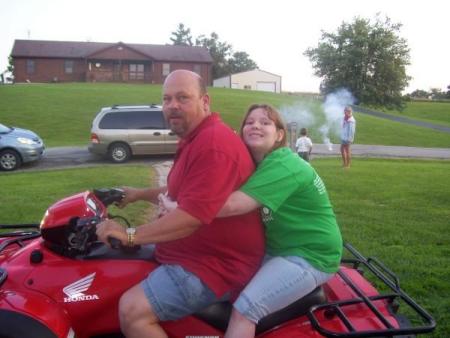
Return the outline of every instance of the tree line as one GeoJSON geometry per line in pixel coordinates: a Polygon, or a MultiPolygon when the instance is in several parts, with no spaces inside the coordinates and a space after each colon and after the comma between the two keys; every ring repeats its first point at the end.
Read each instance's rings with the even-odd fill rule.
{"type": "Polygon", "coordinates": [[[418,89],[414,91],[407,95],[409,98],[416,99],[422,99],[443,100],[449,100],[450,98],[450,85],[448,86],[447,87],[447,91],[442,91],[441,89],[437,88],[431,88],[429,91],[418,89]]]}
{"type": "MultiPolygon", "coordinates": [[[[429,93],[419,90],[405,96],[403,93],[411,79],[406,70],[410,62],[410,50],[406,39],[400,36],[402,24],[393,22],[388,18],[378,14],[372,19],[355,17],[352,22],[343,22],[334,32],[327,32],[323,31],[317,46],[308,48],[303,54],[308,57],[312,65],[315,75],[322,79],[319,90],[323,96],[343,88],[350,91],[358,103],[370,106],[403,109],[408,98],[419,96],[437,99],[448,98],[450,91],[442,92],[437,89],[432,89],[429,93]]],[[[219,36],[213,32],[209,37],[201,35],[195,39],[195,46],[202,46],[208,49],[213,59],[213,79],[227,75],[257,68],[257,64],[252,60],[246,52],[233,52],[231,44],[219,40],[219,36]]],[[[176,45],[194,45],[189,28],[180,23],[176,31],[172,33],[171,41],[176,45]]]]}
{"type": "Polygon", "coordinates": [[[214,32],[211,33],[209,37],[203,34],[197,37],[194,44],[190,29],[186,27],[183,23],[179,23],[176,31],[172,32],[172,35],[170,39],[174,45],[197,46],[205,47],[209,52],[213,60],[212,73],[213,79],[215,79],[232,74],[252,70],[258,68],[257,64],[250,58],[249,54],[243,51],[233,51],[232,45],[225,41],[220,41],[218,34],[214,32]]]}

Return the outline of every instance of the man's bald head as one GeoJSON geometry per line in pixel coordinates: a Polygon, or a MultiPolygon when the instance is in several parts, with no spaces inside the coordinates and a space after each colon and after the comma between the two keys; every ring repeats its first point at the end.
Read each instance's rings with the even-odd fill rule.
{"type": "Polygon", "coordinates": [[[190,82],[192,81],[197,83],[198,87],[199,95],[202,96],[206,94],[207,94],[207,90],[206,85],[202,77],[196,73],[188,70],[179,69],[181,70],[176,70],[172,72],[169,74],[164,82],[163,88],[165,87],[167,83],[174,80],[174,79],[179,80],[184,80],[190,82]]]}

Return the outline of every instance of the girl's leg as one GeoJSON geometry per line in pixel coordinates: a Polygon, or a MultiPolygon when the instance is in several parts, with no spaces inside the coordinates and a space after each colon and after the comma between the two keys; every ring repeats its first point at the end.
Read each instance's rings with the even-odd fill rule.
{"type": "Polygon", "coordinates": [[[343,163],[343,167],[347,166],[346,165],[346,161],[345,146],[344,144],[341,144],[340,151],[341,149],[341,154],[343,163]]]}
{"type": "Polygon", "coordinates": [[[244,334],[254,335],[255,327],[259,320],[267,315],[283,308],[306,295],[330,278],[332,274],[324,273],[316,269],[300,257],[273,257],[266,261],[244,290],[240,295],[234,304],[234,310],[227,331],[226,338],[248,337],[244,334]]]}
{"type": "Polygon", "coordinates": [[[248,319],[244,316],[238,311],[234,308],[233,308],[228,327],[224,338],[253,338],[255,335],[255,330],[256,324],[248,319]]]}
{"type": "Polygon", "coordinates": [[[349,143],[347,146],[347,167],[350,167],[351,161],[351,148],[349,143]]]}

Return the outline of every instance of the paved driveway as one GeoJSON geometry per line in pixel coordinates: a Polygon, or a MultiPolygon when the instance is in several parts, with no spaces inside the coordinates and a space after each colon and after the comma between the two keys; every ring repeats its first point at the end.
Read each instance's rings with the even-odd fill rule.
{"type": "MultiPolygon", "coordinates": [[[[41,170],[65,168],[76,167],[86,167],[102,165],[120,166],[125,164],[115,164],[104,158],[91,154],[86,147],[55,147],[53,148],[47,148],[43,157],[40,161],[23,165],[19,170],[41,170]]],[[[157,156],[145,156],[133,157],[129,163],[144,163],[152,165],[174,159],[172,155],[159,155],[157,156]]]]}
{"type": "MultiPolygon", "coordinates": [[[[106,159],[93,155],[87,150],[87,147],[56,147],[54,148],[48,148],[43,159],[37,163],[25,164],[20,170],[40,170],[73,167],[82,167],[103,165],[119,166],[123,164],[114,164],[106,159]]],[[[450,148],[426,148],[395,146],[363,145],[354,144],[352,147],[353,156],[358,157],[404,158],[443,159],[450,159],[450,148]]],[[[317,157],[340,156],[340,145],[334,144],[330,150],[328,146],[321,144],[314,144],[313,149],[312,158],[317,157]]],[[[132,158],[129,163],[144,163],[152,166],[170,161],[174,158],[170,155],[161,155],[159,156],[144,156],[132,158]]]]}

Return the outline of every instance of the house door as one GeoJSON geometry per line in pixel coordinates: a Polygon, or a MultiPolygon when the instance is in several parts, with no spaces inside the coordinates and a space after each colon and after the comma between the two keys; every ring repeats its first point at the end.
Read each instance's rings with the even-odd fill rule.
{"type": "Polygon", "coordinates": [[[113,65],[113,81],[116,82],[121,82],[123,81],[122,74],[122,65],[121,61],[115,61],[113,65]]]}

